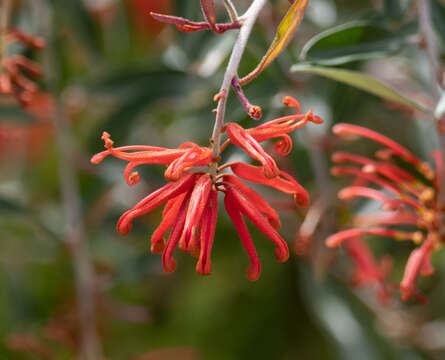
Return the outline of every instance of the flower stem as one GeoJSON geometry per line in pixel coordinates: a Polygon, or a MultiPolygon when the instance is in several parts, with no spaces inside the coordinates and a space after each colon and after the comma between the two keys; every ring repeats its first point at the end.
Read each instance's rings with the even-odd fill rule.
{"type": "MultiPolygon", "coordinates": [[[[433,90],[434,100],[436,103],[436,107],[440,100],[441,92],[445,91],[442,81],[443,77],[440,61],[439,51],[436,42],[432,21],[430,4],[428,0],[418,0],[418,8],[420,29],[425,39],[426,48],[433,82],[433,90]]],[[[437,127],[441,151],[444,157],[445,155],[445,133],[441,132],[442,127],[440,123],[441,119],[437,118],[436,120],[438,125],[437,127]]],[[[445,188],[443,185],[439,190],[439,204],[442,209],[445,205],[445,188]]]]}
{"type": "MultiPolygon", "coordinates": [[[[242,24],[227,67],[219,94],[221,94],[218,103],[215,123],[211,140],[211,144],[213,151],[214,160],[218,158],[220,153],[221,132],[224,125],[224,121],[227,99],[231,86],[232,80],[238,73],[238,69],[242,56],[244,52],[253,27],[258,17],[260,12],[268,0],[254,0],[244,15],[240,19],[242,24]]],[[[215,176],[217,171],[217,162],[211,163],[210,171],[213,176],[215,176]]]]}

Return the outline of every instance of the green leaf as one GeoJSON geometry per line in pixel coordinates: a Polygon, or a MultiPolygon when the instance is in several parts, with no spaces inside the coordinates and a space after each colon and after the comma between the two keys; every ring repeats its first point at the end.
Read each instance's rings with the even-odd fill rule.
{"type": "Polygon", "coordinates": [[[105,95],[115,95],[119,104],[116,110],[100,125],[100,129],[93,133],[92,144],[97,144],[102,130],[110,132],[114,141],[119,142],[123,140],[130,130],[132,122],[152,104],[157,101],[163,99],[171,99],[179,96],[183,97],[190,93],[192,88],[201,86],[202,83],[199,78],[188,75],[182,72],[168,70],[148,71],[137,69],[127,72],[120,71],[97,84],[93,87],[93,91],[105,95]]]}
{"type": "Polygon", "coordinates": [[[59,15],[57,19],[61,27],[68,27],[78,38],[88,49],[93,54],[97,56],[101,53],[103,46],[103,42],[101,38],[99,27],[93,19],[91,15],[87,12],[83,3],[81,0],[59,1],[53,1],[53,3],[55,10],[59,15]]]}
{"type": "Polygon", "coordinates": [[[319,67],[303,64],[296,64],[291,69],[292,72],[300,72],[311,73],[326,77],[362,90],[386,100],[392,101],[430,114],[432,110],[399,93],[399,92],[386,85],[380,81],[366,74],[354,71],[334,68],[319,67]]]}
{"type": "Polygon", "coordinates": [[[304,47],[300,56],[304,60],[308,62],[324,65],[337,65],[359,60],[364,60],[393,54],[399,51],[405,42],[405,37],[402,35],[397,35],[382,27],[365,22],[351,22],[327,30],[313,37],[304,47]]]}
{"type": "Polygon", "coordinates": [[[432,20],[438,34],[442,40],[442,41],[445,45],[445,6],[438,0],[432,0],[430,1],[432,20]]]}
{"type": "Polygon", "coordinates": [[[274,39],[268,50],[256,68],[246,76],[239,81],[243,85],[247,83],[261,73],[286,47],[293,37],[301,22],[305,13],[309,0],[295,0],[284,17],[279,25],[274,39]]]}

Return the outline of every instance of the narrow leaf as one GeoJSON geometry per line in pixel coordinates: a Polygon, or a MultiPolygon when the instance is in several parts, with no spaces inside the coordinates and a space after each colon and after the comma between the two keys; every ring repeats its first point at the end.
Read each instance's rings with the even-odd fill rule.
{"type": "Polygon", "coordinates": [[[300,56],[305,61],[322,65],[337,65],[359,60],[365,60],[392,54],[400,50],[405,42],[406,35],[398,33],[396,34],[384,28],[361,21],[359,22],[356,21],[340,25],[322,32],[311,39],[307,43],[304,47],[300,56]]]}
{"type": "Polygon", "coordinates": [[[427,113],[432,113],[431,109],[414,101],[376,79],[366,74],[354,71],[332,68],[320,67],[302,64],[303,65],[294,65],[291,69],[292,72],[300,72],[311,73],[326,77],[362,90],[386,100],[392,101],[421,111],[427,113]]]}
{"type": "Polygon", "coordinates": [[[243,85],[249,82],[261,73],[286,47],[292,38],[299,26],[303,18],[309,0],[295,0],[282,20],[277,29],[277,32],[273,41],[265,55],[255,69],[245,77],[240,80],[240,84],[243,85]]]}
{"type": "Polygon", "coordinates": [[[214,5],[213,0],[201,0],[201,6],[203,14],[205,18],[210,25],[213,30],[217,29],[216,28],[216,14],[214,5]]]}

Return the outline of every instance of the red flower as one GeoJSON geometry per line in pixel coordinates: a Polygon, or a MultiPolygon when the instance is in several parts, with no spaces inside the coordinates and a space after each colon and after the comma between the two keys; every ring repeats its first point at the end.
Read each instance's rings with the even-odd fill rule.
{"type": "Polygon", "coordinates": [[[356,125],[338,124],[332,129],[335,134],[348,137],[364,137],[376,141],[386,147],[376,152],[376,159],[371,159],[354,154],[341,152],[333,153],[332,160],[337,163],[349,162],[360,166],[334,166],[331,171],[333,175],[353,175],[356,179],[360,179],[360,186],[349,186],[340,191],[339,198],[343,200],[348,200],[355,197],[364,197],[378,201],[382,203],[382,213],[353,217],[353,223],[359,227],[342,231],[331,236],[326,241],[327,246],[336,247],[343,243],[348,243],[365,235],[373,235],[389,237],[399,241],[411,241],[420,247],[412,251],[405,268],[405,273],[400,286],[403,300],[407,300],[412,296],[421,301],[425,299],[416,291],[415,284],[418,275],[430,275],[434,272],[430,262],[430,257],[433,250],[441,246],[442,239],[439,234],[443,233],[440,222],[442,211],[439,206],[437,196],[443,175],[443,160],[439,152],[434,152],[433,156],[436,161],[436,170],[413,154],[407,149],[393,140],[376,132],[356,125]],[[415,168],[418,173],[412,173],[400,167],[397,162],[392,160],[396,157],[415,168]],[[405,225],[412,228],[411,230],[388,227],[389,226],[405,225]],[[379,190],[366,186],[369,184],[376,185],[385,191],[379,190]]]}
{"type": "Polygon", "coordinates": [[[179,179],[184,171],[188,170],[196,166],[206,166],[211,162],[212,156],[212,152],[210,148],[201,147],[194,143],[189,142],[183,144],[177,149],[169,149],[160,147],[146,146],[127,146],[116,148],[113,147],[114,143],[107,132],[104,132],[102,136],[107,150],[97,154],[92,157],[91,162],[97,164],[104,160],[108,155],[112,155],[116,157],[129,162],[124,172],[124,178],[130,186],[135,185],[139,180],[138,172],[133,172],[134,168],[140,165],[147,164],[160,164],[169,165],[165,173],[166,180],[175,181],[179,179]]]}
{"type": "Polygon", "coordinates": [[[176,149],[148,146],[127,146],[115,148],[109,134],[104,132],[102,136],[107,150],[92,156],[91,163],[101,163],[109,154],[128,162],[123,175],[129,186],[139,181],[139,174],[133,171],[136,166],[147,164],[162,164],[168,167],[164,174],[169,183],[149,195],[121,216],[117,224],[117,230],[125,236],[131,229],[133,220],[165,204],[161,222],[151,237],[151,252],[161,254],[164,270],[169,273],[177,269],[173,253],[176,247],[199,258],[195,270],[202,275],[208,275],[212,272],[211,253],[215,232],[218,208],[218,192],[224,193],[224,202],[226,210],[237,230],[251,262],[247,272],[248,280],[257,280],[260,274],[261,266],[252,239],[244,221],[244,217],[248,218],[264,235],[273,241],[276,247],[275,255],[280,262],[286,261],[290,255],[287,244],[277,231],[281,227],[278,215],[260,195],[233,175],[221,172],[229,167],[234,174],[245,180],[269,186],[285,193],[293,195],[298,205],[309,206],[309,196],[306,190],[288,174],[279,170],[270,155],[266,153],[256,139],[263,141],[272,138],[281,137],[310,121],[321,123],[320,119],[309,115],[299,115],[272,121],[256,128],[246,130],[236,124],[228,124],[225,130],[229,138],[224,147],[233,143],[246,150],[255,159],[261,162],[263,166],[257,166],[241,163],[231,163],[217,167],[217,175],[211,176],[212,172],[194,171],[195,167],[209,166],[219,159],[212,159],[212,149],[205,147],[201,147],[194,143],[185,143],[176,149]]]}
{"type": "Polygon", "coordinates": [[[388,256],[384,256],[378,264],[367,244],[359,237],[355,237],[349,239],[344,242],[344,248],[355,264],[355,268],[352,279],[352,283],[354,286],[377,285],[379,298],[382,303],[386,303],[389,299],[390,293],[390,289],[385,282],[386,277],[390,273],[392,265],[392,259],[388,256]]]}
{"type": "MultiPolygon", "coordinates": [[[[37,85],[26,77],[24,73],[34,78],[41,76],[41,69],[38,64],[21,55],[5,56],[1,64],[2,70],[0,73],[0,93],[11,95],[15,97],[22,105],[28,104],[31,100],[32,96],[36,94],[38,89],[37,85]]],[[[42,38],[33,36],[16,29],[9,29],[7,33],[6,44],[7,45],[17,41],[27,46],[40,51],[46,44],[42,38]]]]}

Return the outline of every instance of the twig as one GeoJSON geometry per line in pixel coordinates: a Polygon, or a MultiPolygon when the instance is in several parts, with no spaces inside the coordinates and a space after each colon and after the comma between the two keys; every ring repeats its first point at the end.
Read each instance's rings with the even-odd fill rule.
{"type": "Polygon", "coordinates": [[[439,58],[439,53],[436,41],[432,23],[431,12],[430,5],[428,0],[419,0],[418,5],[419,18],[420,28],[425,40],[426,46],[426,50],[428,57],[430,65],[430,69],[434,85],[433,90],[436,103],[439,98],[440,94],[441,82],[441,70],[439,58]]]}
{"type": "MultiPolygon", "coordinates": [[[[432,78],[434,82],[433,91],[436,107],[440,100],[441,90],[444,91],[442,82],[443,76],[441,68],[439,52],[437,46],[432,23],[431,11],[428,0],[418,0],[418,7],[420,28],[425,38],[426,50],[428,56],[432,78]]],[[[436,118],[437,124],[437,128],[439,139],[441,152],[445,157],[445,133],[442,131],[443,129],[440,118],[436,118]]],[[[442,208],[445,204],[445,186],[440,187],[439,199],[439,203],[442,208]]]]}
{"type": "MultiPolygon", "coordinates": [[[[248,40],[251,33],[252,29],[261,10],[266,4],[267,0],[254,0],[246,12],[240,19],[243,25],[240,29],[237,40],[235,44],[226,70],[220,92],[215,123],[211,140],[211,144],[213,151],[213,155],[216,160],[219,157],[220,151],[221,132],[224,125],[225,109],[226,109],[227,99],[231,86],[232,79],[238,74],[238,68],[248,40]]],[[[216,162],[211,165],[210,171],[214,177],[216,174],[217,166],[216,162]]]]}

